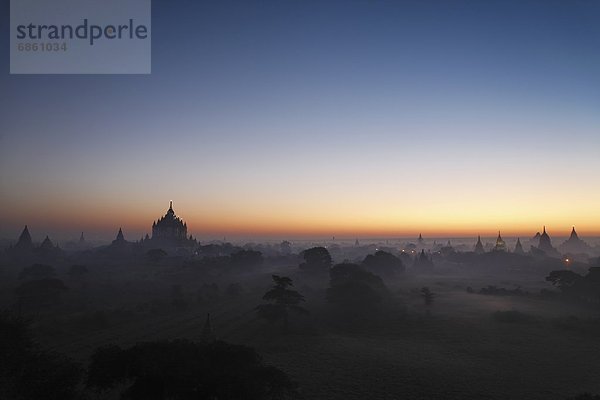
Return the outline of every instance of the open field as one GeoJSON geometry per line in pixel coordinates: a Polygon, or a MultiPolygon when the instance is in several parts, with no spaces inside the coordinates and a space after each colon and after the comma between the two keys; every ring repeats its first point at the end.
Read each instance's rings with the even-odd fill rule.
{"type": "MultiPolygon", "coordinates": [[[[209,304],[192,303],[186,310],[151,313],[134,313],[120,322],[92,332],[78,332],[60,327],[47,318],[36,326],[38,337],[44,346],[84,361],[96,347],[113,343],[126,346],[142,341],[179,338],[198,340],[208,311],[218,339],[252,346],[258,349],[266,361],[286,371],[299,384],[301,397],[308,399],[562,399],[583,392],[600,393],[600,345],[598,324],[570,324],[569,316],[585,321],[598,315],[596,311],[536,296],[496,296],[467,293],[465,287],[479,288],[491,284],[507,287],[515,287],[511,281],[495,282],[488,277],[468,278],[438,276],[415,278],[408,277],[388,286],[392,297],[381,314],[348,326],[331,323],[331,311],[325,300],[324,287],[311,286],[298,275],[296,288],[308,290],[306,307],[311,311],[311,316],[294,318],[291,333],[283,335],[278,327],[257,319],[254,309],[268,284],[269,274],[253,277],[245,284],[249,288],[242,295],[234,297],[223,296],[209,304]],[[438,295],[428,311],[415,288],[428,286],[438,295]],[[522,319],[501,321],[491,317],[495,311],[519,310],[522,319]]],[[[541,279],[523,283],[524,289],[533,292],[547,286],[541,279]]]]}

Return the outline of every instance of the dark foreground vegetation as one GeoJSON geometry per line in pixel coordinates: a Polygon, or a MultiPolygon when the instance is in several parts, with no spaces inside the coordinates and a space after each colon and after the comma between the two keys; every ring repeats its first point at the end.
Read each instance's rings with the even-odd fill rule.
{"type": "Polygon", "coordinates": [[[110,345],[97,348],[86,362],[87,368],[63,355],[42,349],[32,340],[29,322],[4,312],[0,317],[1,350],[0,355],[0,393],[3,399],[79,399],[117,396],[124,399],[138,400],[167,399],[286,399],[295,392],[295,385],[284,372],[275,367],[265,365],[260,356],[254,349],[241,345],[234,345],[221,341],[213,341],[200,343],[182,339],[139,343],[124,349],[117,345],[110,345]]]}
{"type": "Polygon", "coordinates": [[[262,247],[244,249],[217,244],[204,247],[202,254],[181,258],[156,249],[143,254],[71,253],[60,257],[21,260],[5,256],[2,260],[0,301],[5,311],[0,318],[0,399],[483,399],[595,399],[600,390],[600,278],[597,258],[564,268],[557,260],[529,255],[436,253],[415,252],[412,256],[392,249],[317,247],[293,252],[288,244],[277,249],[262,247]]]}

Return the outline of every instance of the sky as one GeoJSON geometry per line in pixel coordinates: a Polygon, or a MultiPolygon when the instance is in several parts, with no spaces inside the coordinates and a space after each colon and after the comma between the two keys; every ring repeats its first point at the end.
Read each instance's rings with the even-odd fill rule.
{"type": "Polygon", "coordinates": [[[9,75],[9,1],[1,0],[0,129],[0,237],[16,238],[26,223],[34,237],[76,238],[82,230],[90,237],[111,238],[121,226],[129,240],[150,232],[152,221],[166,213],[170,199],[193,235],[200,237],[344,237],[493,234],[499,230],[508,235],[532,235],[545,224],[551,234],[567,235],[574,224],[582,235],[600,235],[600,1],[438,1],[330,0],[241,1],[153,0],[152,11],[152,75],[9,75]]]}

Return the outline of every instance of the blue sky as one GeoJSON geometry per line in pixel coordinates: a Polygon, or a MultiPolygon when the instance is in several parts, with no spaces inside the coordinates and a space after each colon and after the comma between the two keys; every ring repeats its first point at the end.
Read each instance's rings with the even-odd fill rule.
{"type": "Polygon", "coordinates": [[[134,235],[145,232],[148,218],[157,218],[172,197],[195,232],[206,236],[237,232],[267,234],[341,232],[345,234],[409,234],[421,228],[433,232],[492,232],[504,226],[510,231],[538,230],[541,222],[567,231],[572,223],[591,233],[600,233],[598,178],[600,174],[600,3],[595,1],[226,1],[153,1],[151,76],[21,76],[8,74],[8,2],[3,0],[1,52],[5,55],[0,70],[0,164],[1,234],[11,236],[26,223],[66,235],[82,230],[95,230],[101,235],[124,223],[134,235]],[[65,204],[76,219],[56,225],[68,215],[65,204]]]}

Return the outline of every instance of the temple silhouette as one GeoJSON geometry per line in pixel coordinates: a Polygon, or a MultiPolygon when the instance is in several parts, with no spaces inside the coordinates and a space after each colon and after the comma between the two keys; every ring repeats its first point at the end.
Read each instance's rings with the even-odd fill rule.
{"type": "Polygon", "coordinates": [[[493,249],[493,251],[502,251],[506,252],[507,251],[507,247],[505,242],[502,238],[500,232],[498,232],[498,236],[496,240],[496,243],[493,249]]]}
{"type": "MultiPolygon", "coordinates": [[[[167,254],[173,256],[188,256],[197,254],[199,243],[188,231],[187,223],[177,215],[170,200],[169,206],[165,214],[153,222],[151,226],[151,235],[145,234],[141,239],[132,241],[127,240],[123,229],[119,228],[115,238],[109,245],[94,247],[92,243],[87,242],[82,231],[78,240],[67,242],[62,248],[47,236],[41,243],[33,241],[27,224],[23,229],[16,243],[6,248],[6,255],[17,260],[39,261],[43,259],[53,260],[62,259],[69,254],[86,251],[100,252],[108,256],[137,256],[146,254],[151,250],[162,250],[167,254]]],[[[593,247],[581,239],[573,226],[569,238],[559,246],[554,246],[545,226],[542,231],[529,240],[530,245],[527,252],[519,237],[512,252],[499,231],[494,246],[490,243],[483,244],[480,234],[472,251],[477,254],[483,254],[488,251],[495,252],[511,252],[515,254],[557,258],[566,257],[570,259],[586,260],[590,257],[598,254],[600,247],[593,247]]],[[[432,246],[425,246],[424,237],[420,233],[417,239],[418,245],[407,242],[402,250],[404,254],[405,249],[415,256],[415,262],[426,269],[430,267],[427,260],[432,261],[423,250],[444,256],[460,251],[461,245],[455,250],[449,240],[445,246],[435,240],[432,246]]],[[[353,247],[360,247],[360,243],[357,238],[353,247]]]]}
{"type": "Polygon", "coordinates": [[[48,235],[45,238],[39,245],[34,244],[28,227],[26,224],[20,235],[16,244],[7,248],[6,253],[10,257],[21,262],[30,262],[55,261],[64,257],[64,251],[57,245],[52,242],[48,235]]]}
{"type": "Polygon", "coordinates": [[[520,238],[517,238],[517,241],[515,246],[514,253],[517,254],[523,255],[524,254],[524,250],[521,243],[520,238]]]}
{"type": "Polygon", "coordinates": [[[169,207],[165,215],[152,223],[152,237],[146,236],[139,241],[144,247],[151,248],[161,248],[167,252],[180,251],[184,249],[195,248],[198,244],[197,240],[190,235],[188,237],[187,224],[184,220],[177,216],[173,208],[173,202],[170,201],[169,207]]]}
{"type": "Polygon", "coordinates": [[[478,235],[478,239],[476,244],[475,247],[474,252],[478,254],[482,254],[485,252],[481,239],[480,235],[478,235]]]}
{"type": "Polygon", "coordinates": [[[567,240],[559,246],[560,251],[565,254],[584,254],[593,252],[591,246],[584,241],[579,238],[574,226],[572,229],[569,239],[567,240]]]}
{"type": "Polygon", "coordinates": [[[153,222],[152,227],[152,237],[147,234],[138,241],[127,241],[123,231],[120,227],[115,239],[110,245],[102,248],[103,253],[118,256],[141,254],[153,249],[160,249],[171,255],[190,255],[198,246],[198,242],[191,235],[187,236],[187,225],[181,218],[176,215],[171,200],[168,210],[164,216],[153,222]]]}
{"type": "Polygon", "coordinates": [[[30,233],[27,225],[25,225],[25,226],[20,236],[19,236],[17,244],[13,247],[17,250],[30,250],[34,248],[34,247],[30,233]]]}
{"type": "Polygon", "coordinates": [[[546,255],[552,257],[559,257],[560,255],[556,249],[552,245],[551,239],[546,230],[544,225],[543,231],[539,238],[539,243],[537,249],[541,251],[546,255]]]}

